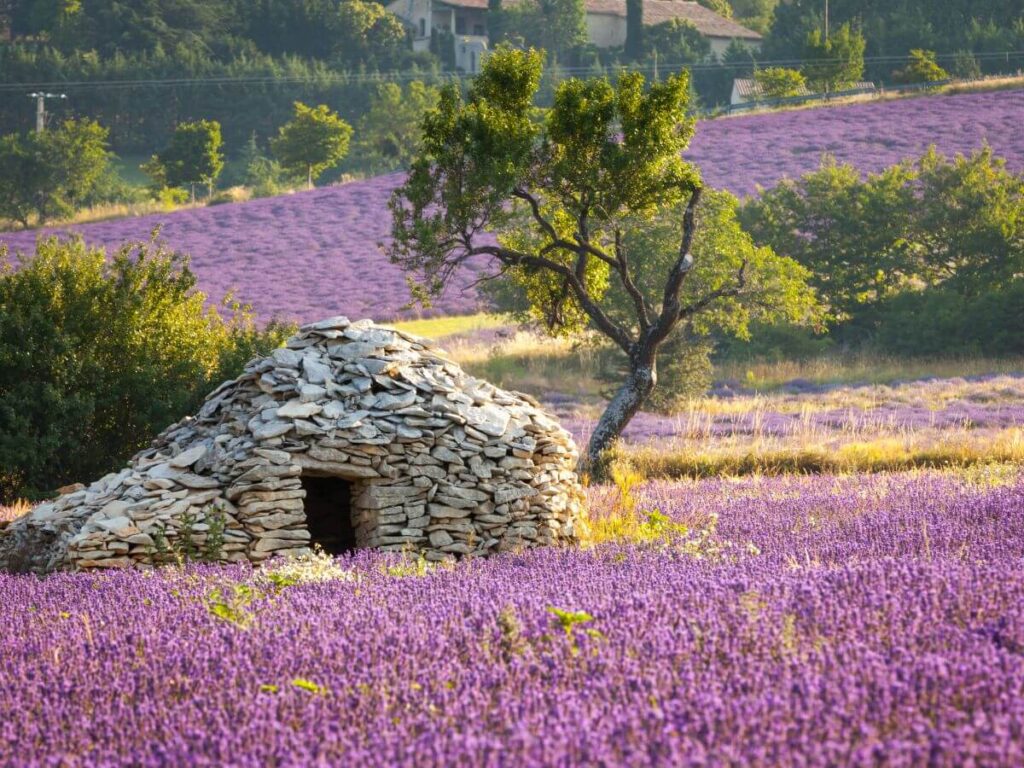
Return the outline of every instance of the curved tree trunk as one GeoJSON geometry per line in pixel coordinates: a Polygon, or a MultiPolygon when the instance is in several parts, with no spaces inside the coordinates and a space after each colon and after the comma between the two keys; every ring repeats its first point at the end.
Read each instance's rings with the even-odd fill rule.
{"type": "Polygon", "coordinates": [[[654,353],[648,355],[632,356],[630,366],[630,373],[602,414],[592,434],[585,454],[581,457],[579,470],[590,472],[599,470],[603,453],[615,442],[654,389],[657,379],[654,353]]]}

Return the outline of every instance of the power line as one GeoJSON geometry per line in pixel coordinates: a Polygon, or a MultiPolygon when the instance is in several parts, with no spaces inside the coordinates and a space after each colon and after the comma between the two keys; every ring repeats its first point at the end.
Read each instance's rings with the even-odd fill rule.
{"type": "MultiPolygon", "coordinates": [[[[53,88],[71,91],[190,87],[217,87],[308,84],[325,86],[409,81],[419,79],[440,81],[468,79],[472,76],[459,72],[386,71],[374,73],[350,73],[344,72],[308,75],[267,75],[237,76],[223,75],[200,77],[127,79],[123,80],[35,81],[0,83],[0,92],[21,91],[27,89],[43,90],[53,88]]],[[[752,63],[762,67],[788,67],[792,68],[813,67],[842,62],[842,58],[820,59],[787,59],[759,60],[752,56],[750,61],[709,63],[659,61],[658,68],[685,69],[696,72],[748,69],[752,63]]],[[[998,59],[1024,61],[1024,51],[1002,51],[998,52],[969,52],[965,53],[980,62],[998,59]]],[[[910,57],[905,55],[864,57],[865,64],[901,64],[910,61],[910,57]]],[[[651,72],[654,65],[632,65],[603,65],[595,69],[614,72],[627,71],[651,72]]],[[[594,73],[595,67],[589,66],[559,67],[556,72],[569,76],[594,73]]],[[[966,54],[959,52],[935,55],[937,61],[952,61],[966,54]]]]}

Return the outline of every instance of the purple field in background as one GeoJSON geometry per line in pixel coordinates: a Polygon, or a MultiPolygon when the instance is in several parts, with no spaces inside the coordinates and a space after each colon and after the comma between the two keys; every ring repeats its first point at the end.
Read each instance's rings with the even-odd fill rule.
{"type": "Polygon", "coordinates": [[[783,177],[795,178],[818,167],[824,152],[865,172],[875,172],[905,159],[920,157],[933,143],[944,155],[967,154],[982,147],[986,141],[1013,171],[1024,171],[1024,89],[970,94],[897,99],[833,107],[741,116],[700,123],[687,156],[701,167],[705,180],[713,186],[726,188],[740,196],[755,194],[757,186],[772,187],[783,177]]]}
{"type": "Polygon", "coordinates": [[[672,518],[699,526],[712,512],[720,516],[715,542],[734,541],[725,558],[698,559],[674,549],[608,545],[592,551],[538,550],[401,578],[384,572],[388,559],[366,553],[346,562],[360,579],[275,588],[243,568],[202,568],[189,572],[0,577],[0,670],[0,764],[79,765],[415,765],[419,766],[660,765],[763,765],[1014,766],[1024,762],[1024,486],[982,487],[951,476],[928,475],[786,478],[646,486],[638,494],[672,518]],[[216,595],[235,595],[241,626],[210,611],[216,595]],[[591,615],[567,636],[549,608],[591,615]]]}
{"type": "MultiPolygon", "coordinates": [[[[401,179],[399,173],[277,198],[73,226],[89,243],[115,246],[126,240],[146,239],[158,224],[171,247],[189,254],[203,290],[216,301],[232,288],[239,299],[251,303],[264,321],[274,315],[308,321],[338,314],[384,320],[419,316],[463,314],[477,311],[476,291],[466,288],[476,276],[469,272],[430,311],[402,309],[410,298],[403,273],[386,260],[376,245],[389,235],[388,195],[401,179]]],[[[919,156],[932,143],[945,153],[970,152],[986,142],[1016,170],[1024,169],[1024,132],[1019,127],[1024,108],[1024,89],[952,96],[934,96],[721,119],[701,124],[687,156],[699,164],[707,182],[742,195],[816,168],[825,151],[866,171],[875,171],[908,157],[919,156]]],[[[0,241],[17,250],[31,250],[39,231],[0,234],[0,241]]]]}
{"type": "MultiPolygon", "coordinates": [[[[887,404],[868,409],[852,407],[814,412],[806,414],[766,410],[737,413],[703,414],[691,418],[687,414],[666,416],[645,412],[638,413],[624,430],[622,437],[627,442],[636,444],[655,443],[663,444],[666,439],[678,438],[702,440],[738,436],[759,436],[785,438],[815,430],[824,434],[853,433],[878,435],[932,430],[943,431],[961,429],[1005,429],[1024,426],[1024,404],[1007,404],[986,405],[970,403],[957,403],[941,409],[933,409],[919,406],[887,404]]],[[[561,418],[563,424],[581,444],[590,436],[596,423],[594,419],[571,413],[561,418]]]]}

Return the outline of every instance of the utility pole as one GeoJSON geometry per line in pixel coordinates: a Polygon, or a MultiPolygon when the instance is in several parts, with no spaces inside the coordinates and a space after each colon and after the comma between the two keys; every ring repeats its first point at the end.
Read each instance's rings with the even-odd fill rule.
{"type": "Polygon", "coordinates": [[[829,38],[829,0],[824,0],[824,33],[825,41],[828,42],[829,38]]]}
{"type": "Polygon", "coordinates": [[[36,98],[36,133],[41,133],[45,131],[45,100],[51,98],[66,99],[66,94],[57,94],[45,92],[35,92],[28,95],[31,98],[36,98]]]}

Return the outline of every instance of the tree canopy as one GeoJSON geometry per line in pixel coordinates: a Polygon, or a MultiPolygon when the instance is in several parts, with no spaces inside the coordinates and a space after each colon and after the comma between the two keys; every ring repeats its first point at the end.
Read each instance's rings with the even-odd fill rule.
{"type": "Polygon", "coordinates": [[[107,130],[92,120],[67,120],[57,129],[39,133],[13,134],[0,138],[0,217],[16,221],[27,227],[33,215],[40,225],[51,219],[69,215],[81,206],[108,171],[111,155],[107,148],[107,130]]]}
{"type": "Polygon", "coordinates": [[[501,47],[490,56],[465,98],[452,86],[442,91],[439,105],[422,120],[423,143],[405,184],[392,197],[393,229],[390,258],[417,276],[416,296],[424,300],[441,292],[456,270],[471,258],[486,257],[497,271],[494,278],[512,282],[528,298],[529,310],[557,334],[592,328],[615,344],[629,361],[629,373],[596,428],[585,461],[592,467],[655,388],[658,349],[681,324],[698,326],[716,313],[747,322],[732,306],[754,307],[748,301],[778,277],[795,289],[790,301],[776,296],[777,308],[796,317],[812,304],[808,291],[797,290],[804,276],[798,264],[766,251],[743,250],[736,241],[721,244],[728,252],[708,254],[709,263],[696,270],[694,244],[704,213],[699,172],[680,157],[693,132],[686,73],[649,85],[639,73],[623,73],[615,86],[604,79],[570,79],[559,84],[543,121],[535,120],[534,101],[541,79],[541,54],[501,47]],[[656,234],[673,231],[671,247],[656,234]]]}
{"type": "Polygon", "coordinates": [[[295,101],[293,119],[279,129],[278,135],[271,143],[272,151],[284,169],[297,175],[306,175],[307,185],[311,190],[315,179],[346,156],[352,134],[352,127],[324,104],[313,108],[295,101]]]}

